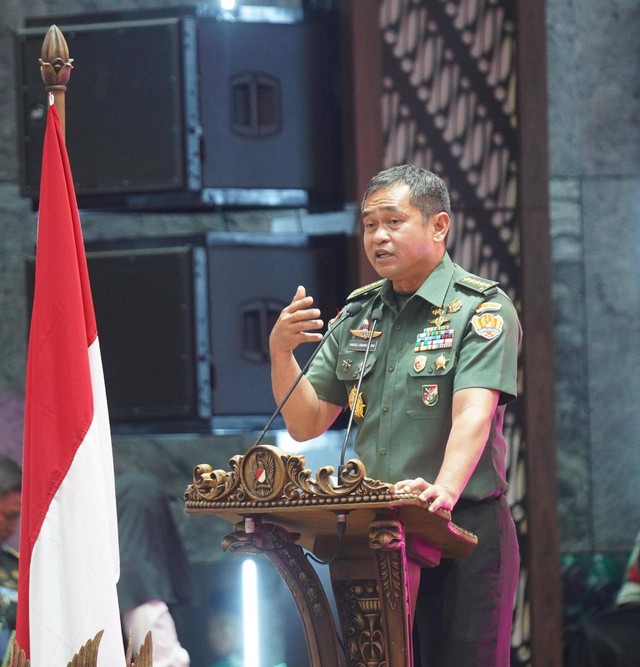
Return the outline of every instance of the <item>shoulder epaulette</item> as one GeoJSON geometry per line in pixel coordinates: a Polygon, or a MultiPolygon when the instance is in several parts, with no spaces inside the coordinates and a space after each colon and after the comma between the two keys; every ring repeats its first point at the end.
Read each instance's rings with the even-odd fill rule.
{"type": "Polygon", "coordinates": [[[470,274],[468,274],[456,280],[456,284],[461,285],[481,294],[488,295],[495,293],[498,288],[498,282],[481,278],[470,274]]]}
{"type": "Polygon", "coordinates": [[[372,283],[362,286],[351,292],[348,296],[346,301],[350,301],[358,297],[368,293],[376,289],[381,287],[386,280],[382,279],[372,283]]]}

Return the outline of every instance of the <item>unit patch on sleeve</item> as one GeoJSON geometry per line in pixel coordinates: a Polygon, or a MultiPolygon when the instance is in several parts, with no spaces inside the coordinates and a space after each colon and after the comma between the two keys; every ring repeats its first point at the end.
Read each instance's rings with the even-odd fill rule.
{"type": "Polygon", "coordinates": [[[504,323],[503,318],[499,315],[495,315],[490,312],[486,312],[479,315],[474,315],[471,321],[474,331],[480,336],[486,339],[491,340],[500,336],[503,330],[504,323]]]}

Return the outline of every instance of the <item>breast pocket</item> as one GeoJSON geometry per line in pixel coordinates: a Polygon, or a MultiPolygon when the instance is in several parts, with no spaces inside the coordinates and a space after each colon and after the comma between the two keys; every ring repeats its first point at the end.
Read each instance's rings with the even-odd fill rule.
{"type": "Polygon", "coordinates": [[[450,416],[452,399],[454,359],[443,355],[433,356],[423,356],[415,356],[412,366],[407,370],[407,413],[411,418],[420,420],[435,419],[440,419],[445,415],[450,416]]]}

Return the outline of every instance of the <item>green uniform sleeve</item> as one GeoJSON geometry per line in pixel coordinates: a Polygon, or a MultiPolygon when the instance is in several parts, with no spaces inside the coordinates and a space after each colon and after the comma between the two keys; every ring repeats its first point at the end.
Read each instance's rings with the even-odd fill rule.
{"type": "Polygon", "coordinates": [[[461,345],[454,382],[454,392],[466,388],[486,388],[500,391],[499,403],[504,404],[514,399],[517,395],[517,360],[521,336],[521,329],[515,307],[506,295],[499,291],[480,304],[468,325],[461,345]]]}
{"type": "Polygon", "coordinates": [[[336,374],[336,366],[338,357],[339,347],[338,341],[334,333],[327,340],[308,370],[306,376],[314,388],[318,397],[322,400],[341,407],[345,406],[347,402],[347,398],[343,381],[339,380],[336,374]]]}

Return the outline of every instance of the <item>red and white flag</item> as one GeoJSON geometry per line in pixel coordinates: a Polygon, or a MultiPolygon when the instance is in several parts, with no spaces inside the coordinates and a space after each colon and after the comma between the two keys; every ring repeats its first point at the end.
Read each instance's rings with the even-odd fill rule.
{"type": "Polygon", "coordinates": [[[57,109],[49,106],[43,154],[36,256],[35,288],[27,362],[17,633],[16,639],[35,667],[61,667],[90,639],[104,629],[98,654],[99,667],[119,667],[125,664],[116,588],[119,571],[119,557],[112,448],[102,367],[85,254],[72,177],[57,109]]]}

